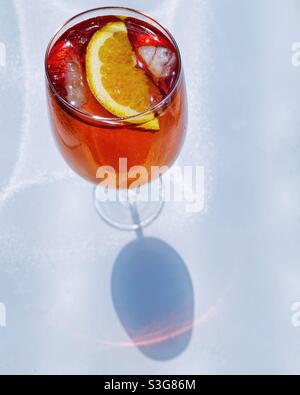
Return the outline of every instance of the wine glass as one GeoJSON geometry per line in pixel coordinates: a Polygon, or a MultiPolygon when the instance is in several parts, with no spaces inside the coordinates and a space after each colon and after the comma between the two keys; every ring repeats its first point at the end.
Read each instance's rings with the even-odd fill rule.
{"type": "Polygon", "coordinates": [[[103,7],[84,12],[67,21],[58,31],[51,40],[46,51],[45,67],[47,92],[50,118],[53,132],[59,150],[70,167],[81,176],[95,185],[94,195],[96,208],[101,217],[108,223],[122,230],[135,230],[149,224],[158,217],[164,204],[162,176],[174,163],[184,142],[187,126],[187,104],[186,89],[181,57],[176,41],[168,31],[152,18],[138,11],[121,7],[103,7]],[[163,71],[163,78],[153,78],[154,83],[159,91],[148,110],[125,117],[116,117],[96,101],[88,86],[84,58],[89,41],[98,28],[116,19],[126,21],[132,41],[147,55],[153,51],[154,42],[156,54],[168,55],[167,45],[174,52],[172,60],[167,59],[169,68],[163,71]],[[149,119],[153,115],[158,128],[140,124],[142,119],[149,119]],[[70,59],[70,47],[78,57],[70,59]],[[141,48],[141,39],[145,42],[141,48]],[[173,59],[176,54],[176,65],[173,59]]]}

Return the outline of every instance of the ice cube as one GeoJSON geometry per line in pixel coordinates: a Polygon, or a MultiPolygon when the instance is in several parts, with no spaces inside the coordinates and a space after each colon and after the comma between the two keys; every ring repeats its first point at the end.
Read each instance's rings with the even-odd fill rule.
{"type": "Polygon", "coordinates": [[[67,93],[67,99],[70,104],[74,106],[79,108],[83,106],[87,102],[88,98],[87,89],[84,78],[82,67],[78,59],[67,60],[67,69],[65,82],[65,86],[67,93]]]}
{"type": "Polygon", "coordinates": [[[163,78],[167,78],[172,74],[176,67],[177,58],[175,53],[171,50],[167,48],[163,47],[148,46],[144,46],[139,48],[139,54],[143,60],[146,64],[151,73],[158,79],[163,78]]]}

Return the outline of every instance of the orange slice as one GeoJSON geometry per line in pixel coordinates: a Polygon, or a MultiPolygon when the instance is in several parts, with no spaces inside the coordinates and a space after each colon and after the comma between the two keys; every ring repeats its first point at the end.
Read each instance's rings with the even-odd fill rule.
{"type": "Polygon", "coordinates": [[[135,117],[126,121],[136,124],[141,128],[152,130],[160,130],[159,122],[154,113],[147,111],[151,108],[150,87],[148,77],[144,71],[136,67],[137,59],[129,40],[127,28],[125,23],[120,21],[109,23],[95,33],[90,42],[87,49],[86,60],[87,79],[89,84],[90,89],[97,101],[107,110],[119,118],[135,117]],[[144,113],[144,115],[137,115],[144,113]]]}

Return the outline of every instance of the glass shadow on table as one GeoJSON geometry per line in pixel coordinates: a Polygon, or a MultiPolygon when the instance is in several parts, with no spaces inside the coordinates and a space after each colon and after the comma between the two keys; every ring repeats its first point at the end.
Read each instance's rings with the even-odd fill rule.
{"type": "Polygon", "coordinates": [[[158,239],[142,237],[141,233],[138,239],[127,245],[120,253],[115,263],[112,278],[112,296],[115,309],[124,327],[133,343],[143,354],[152,359],[162,361],[171,360],[184,352],[190,343],[192,337],[194,322],[194,294],[192,281],[185,263],[176,251],[168,244],[158,239]]]}

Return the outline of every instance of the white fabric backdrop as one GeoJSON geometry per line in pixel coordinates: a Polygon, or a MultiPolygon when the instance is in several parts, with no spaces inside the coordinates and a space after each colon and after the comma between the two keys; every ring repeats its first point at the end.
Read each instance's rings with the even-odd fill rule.
{"type": "MultiPolygon", "coordinates": [[[[0,0],[0,39],[7,47],[7,66],[0,68],[1,165],[0,170],[0,302],[5,303],[7,311],[7,328],[0,328],[0,372],[142,373],[175,374],[246,372],[299,372],[300,330],[291,325],[291,304],[300,299],[299,240],[299,90],[300,70],[291,66],[291,45],[300,40],[299,3],[291,0],[255,0],[251,1],[225,0],[94,1],[90,0],[15,1],[0,0]],[[145,230],[145,236],[162,240],[177,251],[183,262],[165,270],[163,286],[175,302],[163,305],[168,296],[159,289],[153,289],[153,300],[162,300],[158,315],[145,313],[153,308],[151,300],[134,305],[135,322],[123,318],[132,307],[116,303],[116,298],[121,297],[113,282],[118,268],[117,257],[126,245],[136,239],[133,233],[122,233],[108,227],[97,217],[92,204],[91,187],[71,172],[61,158],[52,140],[47,114],[44,86],[43,56],[50,36],[65,20],[82,10],[100,5],[128,5],[151,14],[174,33],[182,52],[189,93],[190,119],[187,141],[178,162],[204,166],[206,178],[206,203],[204,213],[187,214],[181,204],[168,204],[158,221],[145,230]],[[193,307],[192,327],[167,342],[160,339],[178,332],[168,317],[176,307],[180,313],[193,307]],[[138,325],[142,325],[150,344],[147,349],[134,345],[131,338],[138,325]]],[[[147,287],[147,279],[141,272],[138,277],[141,286],[147,287]]],[[[150,267],[148,274],[156,278],[150,267]]]]}

